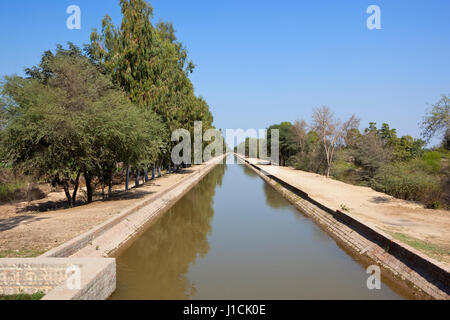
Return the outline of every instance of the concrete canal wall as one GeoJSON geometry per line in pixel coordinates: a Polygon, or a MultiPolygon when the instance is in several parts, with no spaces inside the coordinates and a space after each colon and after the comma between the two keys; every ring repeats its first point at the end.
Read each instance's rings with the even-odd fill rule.
{"type": "Polygon", "coordinates": [[[39,292],[46,293],[44,300],[99,300],[108,298],[115,290],[116,286],[116,270],[115,259],[83,258],[74,259],[58,258],[7,258],[5,259],[0,259],[0,295],[29,294],[33,294],[39,292]]]}
{"type": "Polygon", "coordinates": [[[273,187],[302,212],[313,219],[335,239],[360,256],[362,260],[380,265],[384,270],[388,272],[390,277],[405,282],[414,291],[417,298],[450,299],[450,277],[449,270],[437,262],[411,247],[394,239],[389,235],[373,228],[339,210],[333,211],[311,198],[303,191],[264,171],[264,167],[251,163],[246,159],[238,155],[241,160],[273,187]]]}

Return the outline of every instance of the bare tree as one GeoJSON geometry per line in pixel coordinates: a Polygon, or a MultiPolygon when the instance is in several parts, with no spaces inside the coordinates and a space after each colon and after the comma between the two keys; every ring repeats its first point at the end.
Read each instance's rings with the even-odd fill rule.
{"type": "Polygon", "coordinates": [[[307,135],[307,129],[308,125],[307,124],[304,120],[298,120],[292,125],[291,129],[294,135],[294,138],[301,153],[302,152],[303,152],[305,148],[306,139],[307,135]]]}
{"type": "Polygon", "coordinates": [[[333,163],[335,151],[336,147],[343,142],[346,134],[349,130],[359,127],[360,121],[355,115],[352,115],[349,120],[343,123],[335,117],[329,107],[324,106],[322,107],[313,109],[313,117],[312,128],[318,135],[324,148],[327,162],[327,177],[329,177],[333,163]]]}

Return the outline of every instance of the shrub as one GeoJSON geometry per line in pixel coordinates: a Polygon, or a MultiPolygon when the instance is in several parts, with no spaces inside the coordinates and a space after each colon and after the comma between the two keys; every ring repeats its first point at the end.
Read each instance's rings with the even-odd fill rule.
{"type": "Polygon", "coordinates": [[[382,166],[370,184],[372,188],[378,191],[386,193],[398,198],[422,202],[429,207],[439,207],[439,202],[442,196],[443,190],[442,182],[439,176],[433,175],[423,170],[418,170],[417,163],[413,162],[408,163],[395,163],[382,166]]]}
{"type": "Polygon", "coordinates": [[[345,161],[335,161],[337,162],[333,165],[331,173],[334,178],[338,180],[351,183],[355,183],[356,179],[355,174],[356,170],[356,166],[353,163],[345,161]]]}
{"type": "Polygon", "coordinates": [[[416,159],[414,162],[423,170],[430,173],[435,174],[439,173],[441,170],[441,159],[442,155],[440,152],[436,151],[431,151],[424,153],[424,154],[420,160],[416,159]]]}
{"type": "Polygon", "coordinates": [[[24,195],[22,191],[23,188],[26,187],[27,182],[22,179],[22,177],[16,177],[11,169],[7,168],[0,168],[0,203],[11,201],[20,200],[24,200],[24,195]]]}

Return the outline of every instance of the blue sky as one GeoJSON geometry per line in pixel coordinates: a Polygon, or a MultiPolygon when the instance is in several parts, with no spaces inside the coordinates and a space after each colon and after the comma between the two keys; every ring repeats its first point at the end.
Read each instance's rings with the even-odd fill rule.
{"type": "MultiPolygon", "coordinates": [[[[275,1],[253,0],[153,0],[154,22],[161,20],[172,22],[177,30],[177,36],[187,47],[191,58],[197,66],[192,78],[197,95],[202,95],[210,105],[215,118],[215,125],[220,128],[265,128],[271,124],[303,118],[310,121],[312,107],[329,105],[341,119],[354,113],[362,119],[361,129],[371,121],[379,123],[387,122],[401,134],[410,134],[418,138],[420,132],[418,125],[430,103],[436,102],[442,93],[450,94],[450,20],[448,16],[450,1],[395,0],[385,1],[345,0],[275,1]],[[368,30],[366,26],[367,6],[375,4],[381,8],[381,30],[368,30]]],[[[49,0],[43,1],[22,0],[18,1],[2,1],[0,13],[0,76],[23,73],[23,68],[37,64],[43,51],[55,48],[55,44],[70,41],[80,45],[88,42],[91,29],[100,27],[102,18],[107,12],[117,24],[121,19],[118,0],[49,0]],[[67,30],[66,25],[66,8],[73,4],[80,6],[82,13],[82,30],[67,30]]]]}

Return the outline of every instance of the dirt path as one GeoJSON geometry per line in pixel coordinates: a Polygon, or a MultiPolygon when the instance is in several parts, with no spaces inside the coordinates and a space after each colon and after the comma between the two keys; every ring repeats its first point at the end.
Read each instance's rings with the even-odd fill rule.
{"type": "Polygon", "coordinates": [[[100,224],[129,207],[134,205],[136,201],[168,189],[194,172],[200,169],[204,165],[199,165],[186,169],[182,172],[163,176],[151,181],[144,186],[124,192],[119,190],[123,190],[125,186],[115,186],[116,190],[111,198],[105,201],[99,200],[91,204],[68,209],[51,210],[46,212],[41,211],[61,204],[65,199],[64,192],[54,192],[49,194],[47,198],[37,201],[0,206],[0,257],[30,257],[37,256],[83,233],[100,224]]]}
{"type": "Polygon", "coordinates": [[[257,159],[248,159],[251,163],[259,165],[263,169],[290,184],[304,191],[312,198],[333,210],[345,211],[359,220],[371,226],[387,232],[399,240],[408,244],[436,259],[450,265],[450,211],[425,209],[423,205],[414,202],[397,199],[383,193],[377,192],[370,188],[351,185],[316,174],[285,167],[273,167],[257,159]]]}

